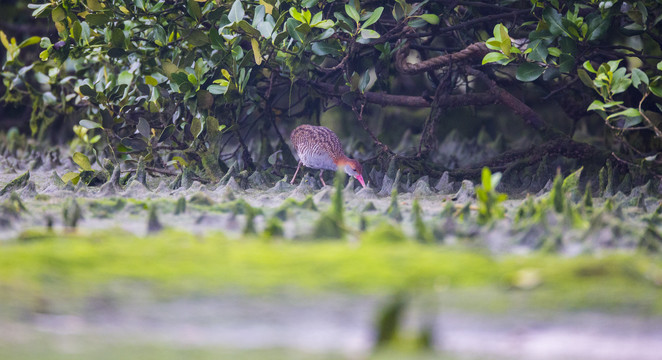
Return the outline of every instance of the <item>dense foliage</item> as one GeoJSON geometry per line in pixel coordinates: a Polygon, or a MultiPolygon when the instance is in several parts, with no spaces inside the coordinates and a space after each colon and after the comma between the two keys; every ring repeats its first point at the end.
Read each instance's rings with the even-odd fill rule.
{"type": "MultiPolygon", "coordinates": [[[[219,180],[230,165],[251,170],[292,161],[285,139],[297,122],[319,122],[320,114],[337,105],[352,110],[349,123],[358,123],[374,144],[363,147],[374,160],[398,157],[404,165],[428,172],[451,166],[434,158],[441,134],[448,132],[442,120],[454,108],[487,106],[492,117],[495,103],[510,109],[510,129],[523,123],[550,145],[543,150],[579,159],[598,156],[601,167],[611,151],[620,163],[659,171],[658,151],[661,147],[662,99],[662,1],[521,1],[475,2],[439,0],[411,3],[401,0],[384,2],[286,1],[264,0],[254,1],[56,0],[28,5],[34,17],[49,19],[58,35],[17,39],[0,32],[7,57],[3,65],[4,104],[30,106],[29,127],[33,135],[43,137],[56,119],[74,129],[79,165],[106,159],[116,163],[141,159],[152,170],[189,168],[207,180],[219,180]],[[415,145],[397,152],[385,141],[402,128],[398,123],[376,126],[366,119],[379,107],[432,108],[427,117],[400,121],[420,134],[415,145]],[[587,152],[584,144],[559,139],[571,139],[584,120],[590,143],[603,150],[587,152]],[[24,58],[22,52],[37,45],[43,49],[38,59],[24,58]],[[557,103],[556,114],[540,116],[545,102],[557,103]],[[561,116],[572,119],[569,129],[554,121],[561,116]]],[[[489,165],[503,171],[501,159],[489,165]]]]}

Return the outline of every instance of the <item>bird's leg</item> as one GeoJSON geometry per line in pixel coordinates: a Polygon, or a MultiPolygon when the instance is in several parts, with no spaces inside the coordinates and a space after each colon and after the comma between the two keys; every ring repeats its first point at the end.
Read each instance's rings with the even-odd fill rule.
{"type": "Polygon", "coordinates": [[[293,176],[291,181],[290,184],[293,184],[295,180],[297,174],[302,164],[302,163],[303,162],[299,161],[297,168],[294,175],[293,176]]]}
{"type": "Polygon", "coordinates": [[[323,175],[323,170],[320,170],[320,172],[319,176],[321,181],[323,185],[324,188],[326,185],[323,178],[322,173],[323,175]]]}

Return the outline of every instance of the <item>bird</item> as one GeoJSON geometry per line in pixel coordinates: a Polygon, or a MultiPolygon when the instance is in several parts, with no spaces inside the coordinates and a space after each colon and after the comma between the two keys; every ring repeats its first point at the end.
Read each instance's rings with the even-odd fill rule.
{"type": "Polygon", "coordinates": [[[348,158],[344,153],[338,136],[331,130],[326,127],[309,125],[305,124],[299,126],[292,131],[290,139],[295,151],[299,158],[299,162],[294,175],[290,183],[293,184],[296,178],[298,172],[302,165],[314,169],[320,169],[320,179],[324,187],[326,185],[322,176],[324,170],[330,170],[335,171],[339,168],[343,169],[347,174],[357,179],[364,188],[366,187],[363,177],[363,170],[361,165],[357,160],[348,158]]]}

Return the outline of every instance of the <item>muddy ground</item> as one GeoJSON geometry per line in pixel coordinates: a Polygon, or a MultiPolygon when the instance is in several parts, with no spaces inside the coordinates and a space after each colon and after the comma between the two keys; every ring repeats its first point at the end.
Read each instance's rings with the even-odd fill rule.
{"type": "MultiPolygon", "coordinates": [[[[174,187],[175,177],[148,175],[143,183],[130,178],[125,185],[60,184],[57,178],[78,168],[70,161],[56,166],[46,162],[30,171],[27,182],[0,195],[4,210],[0,233],[0,286],[3,290],[0,324],[0,357],[5,359],[113,358],[138,356],[142,358],[216,358],[220,355],[236,358],[404,358],[515,359],[655,359],[662,351],[661,261],[655,251],[660,196],[652,185],[592,198],[591,211],[578,197],[565,213],[542,210],[533,215],[549,195],[550,181],[540,193],[514,194],[505,202],[506,216],[487,225],[477,223],[474,184],[446,179],[394,179],[375,173],[367,190],[350,180],[343,190],[343,239],[319,241],[318,220],[331,209],[334,187],[319,188],[315,172],[297,181],[297,187],[261,174],[235,174],[216,184],[190,183],[174,187]],[[94,258],[95,240],[106,247],[134,237],[154,240],[155,256],[144,258],[155,265],[142,268],[127,260],[127,270],[105,270],[103,257],[94,258]],[[169,241],[207,241],[216,234],[224,239],[222,247],[255,246],[255,264],[231,264],[219,271],[212,267],[225,258],[197,258],[185,248],[174,250],[167,248],[169,241]],[[344,251],[383,241],[396,249],[402,248],[400,270],[396,262],[368,265],[369,253],[349,263],[344,251]],[[401,292],[405,297],[398,320],[398,337],[381,351],[378,340],[385,327],[379,322],[401,292]],[[462,253],[455,264],[422,260],[424,255],[448,249],[462,253]],[[411,209],[415,198],[421,204],[421,220],[433,242],[419,246],[421,230],[411,209]],[[416,275],[397,280],[397,274],[420,272],[452,279],[412,285],[416,275]],[[283,270],[282,266],[291,266],[293,271],[254,287],[260,277],[283,270]],[[203,268],[180,273],[177,264],[209,266],[209,280],[203,268]],[[288,262],[271,258],[271,252],[293,252],[288,262]],[[620,271],[601,263],[601,257],[615,257],[620,271]],[[487,267],[474,275],[470,260],[460,260],[463,256],[487,267]],[[233,268],[247,273],[227,281],[233,268]],[[485,280],[484,274],[502,271],[506,274],[485,280]],[[556,267],[569,277],[556,280],[556,267]],[[392,188],[398,189],[394,214],[392,188]],[[451,265],[459,269],[457,275],[448,275],[451,265]],[[536,256],[546,254],[538,270],[536,256]],[[384,267],[393,273],[378,279],[384,267]],[[319,259],[306,265],[301,258],[319,259]],[[329,251],[329,263],[319,251],[329,251]],[[299,267],[308,277],[297,278],[299,267]],[[72,225],[71,213],[80,213],[72,225]],[[210,290],[209,283],[223,285],[210,290]],[[371,278],[356,280],[362,273],[371,278]],[[510,268],[523,261],[526,266],[510,268]]],[[[0,189],[28,171],[28,166],[5,158],[0,164],[0,189]]],[[[115,252],[119,268],[134,250],[149,252],[150,245],[137,240],[115,252]]]]}

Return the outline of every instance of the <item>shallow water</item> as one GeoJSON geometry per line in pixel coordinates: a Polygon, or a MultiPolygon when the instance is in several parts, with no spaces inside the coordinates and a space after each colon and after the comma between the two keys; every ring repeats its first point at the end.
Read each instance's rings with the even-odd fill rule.
{"type": "MultiPolygon", "coordinates": [[[[313,295],[251,295],[228,294],[210,298],[159,300],[96,299],[88,301],[83,311],[71,313],[39,313],[0,323],[0,358],[7,359],[18,353],[25,359],[37,358],[54,359],[62,355],[86,356],[110,350],[119,354],[124,351],[145,356],[169,349],[183,349],[209,355],[223,353],[246,358],[259,358],[262,351],[284,354],[285,358],[314,358],[327,357],[357,359],[374,357],[376,314],[388,299],[380,296],[361,297],[335,294],[313,295]]],[[[590,312],[535,312],[512,309],[502,313],[485,313],[458,309],[441,298],[431,302],[429,298],[422,301],[413,301],[406,313],[402,332],[414,334],[424,326],[432,330],[432,349],[436,354],[460,359],[484,358],[497,359],[600,359],[637,360],[658,359],[662,350],[662,319],[633,314],[618,315],[590,312]]],[[[406,352],[392,358],[415,358],[426,353],[406,352]]],[[[389,351],[377,354],[377,358],[388,355],[389,351]]]]}

